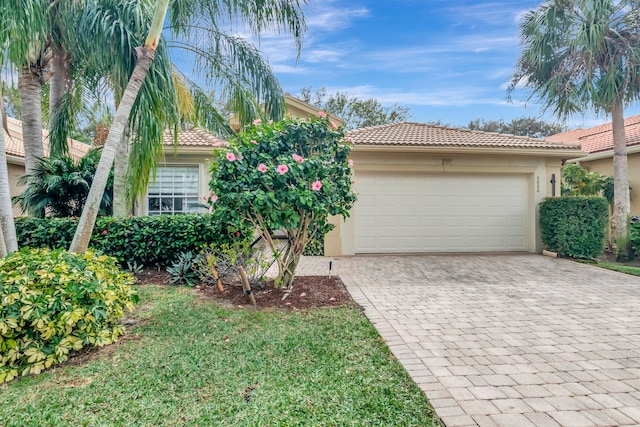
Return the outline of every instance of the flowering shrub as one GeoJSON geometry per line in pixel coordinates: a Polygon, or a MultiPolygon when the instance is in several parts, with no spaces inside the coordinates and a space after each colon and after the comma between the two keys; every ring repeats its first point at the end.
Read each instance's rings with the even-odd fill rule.
{"type": "Polygon", "coordinates": [[[243,132],[235,136],[228,148],[217,150],[212,168],[211,192],[219,197],[214,205],[214,211],[229,220],[231,226],[239,229],[252,225],[276,254],[279,271],[277,283],[286,288],[291,286],[298,261],[306,246],[317,232],[325,234],[333,227],[328,222],[329,215],[347,216],[356,198],[355,193],[351,191],[352,174],[349,157],[352,144],[345,140],[343,130],[332,126],[326,116],[313,119],[288,118],[277,123],[264,123],[257,121],[243,132]],[[284,231],[289,244],[283,249],[278,247],[273,237],[276,230],[284,231]]]}

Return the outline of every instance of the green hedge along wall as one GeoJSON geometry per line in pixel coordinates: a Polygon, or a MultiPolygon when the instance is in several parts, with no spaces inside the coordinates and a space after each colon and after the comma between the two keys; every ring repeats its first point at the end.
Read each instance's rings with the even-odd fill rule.
{"type": "MultiPolygon", "coordinates": [[[[134,262],[139,265],[164,267],[172,263],[181,252],[191,251],[196,252],[204,245],[230,243],[235,239],[251,238],[249,230],[238,230],[229,228],[225,222],[211,214],[170,215],[129,217],[124,218],[98,217],[90,243],[90,247],[114,257],[124,264],[134,262]]],[[[27,246],[35,248],[48,247],[52,249],[69,247],[78,223],[78,219],[66,218],[16,218],[16,231],[20,247],[27,246]]]]}
{"type": "Polygon", "coordinates": [[[559,197],[557,198],[547,198],[540,203],[539,217],[542,239],[547,248],[564,256],[589,259],[598,257],[603,253],[604,249],[608,219],[608,203],[606,199],[601,197],[559,197]]]}

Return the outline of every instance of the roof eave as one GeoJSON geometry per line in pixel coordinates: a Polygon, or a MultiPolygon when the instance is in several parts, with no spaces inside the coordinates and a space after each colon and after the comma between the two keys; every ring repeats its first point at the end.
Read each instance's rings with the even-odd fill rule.
{"type": "MultiPolygon", "coordinates": [[[[567,160],[568,163],[576,163],[580,161],[586,162],[587,161],[592,161],[604,159],[613,157],[613,149],[609,149],[609,150],[588,154],[584,157],[574,158],[567,160]]],[[[627,155],[632,154],[640,153],[640,144],[636,145],[630,146],[627,147],[627,155]]]]}
{"type": "Polygon", "coordinates": [[[511,155],[526,156],[549,157],[562,159],[579,158],[580,154],[587,155],[575,149],[551,148],[513,148],[507,147],[503,148],[497,147],[463,147],[441,146],[382,145],[362,144],[356,144],[353,149],[355,152],[397,152],[399,151],[412,153],[417,152],[439,154],[471,154],[494,155],[503,155],[507,154],[511,155]]]}

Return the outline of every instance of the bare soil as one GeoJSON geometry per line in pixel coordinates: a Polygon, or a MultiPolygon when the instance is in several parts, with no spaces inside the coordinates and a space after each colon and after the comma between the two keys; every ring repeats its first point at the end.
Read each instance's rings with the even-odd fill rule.
{"type": "MultiPolygon", "coordinates": [[[[273,280],[269,281],[262,287],[255,287],[252,292],[255,298],[258,309],[275,309],[296,310],[323,307],[339,307],[354,303],[339,276],[297,276],[294,281],[292,289],[284,300],[285,293],[282,289],[274,288],[273,280]]],[[[221,293],[216,286],[199,285],[194,287],[194,292],[201,298],[208,300],[213,300],[228,306],[241,307],[252,307],[248,296],[240,285],[230,286],[225,286],[225,291],[221,293]]],[[[166,272],[148,269],[136,275],[139,284],[145,284],[168,285],[168,277],[166,272]]]]}

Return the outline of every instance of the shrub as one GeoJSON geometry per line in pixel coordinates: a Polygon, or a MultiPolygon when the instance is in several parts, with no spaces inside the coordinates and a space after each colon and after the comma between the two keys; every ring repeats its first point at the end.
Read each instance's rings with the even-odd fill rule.
{"type": "Polygon", "coordinates": [[[347,216],[356,199],[355,193],[351,191],[353,162],[349,158],[352,143],[345,139],[343,130],[324,117],[309,119],[290,118],[274,123],[256,123],[230,140],[230,146],[217,150],[213,159],[210,202],[213,208],[234,223],[247,227],[253,226],[275,254],[279,272],[276,284],[286,288],[291,287],[299,259],[309,242],[319,233],[323,236],[334,227],[327,221],[330,215],[347,216]],[[283,231],[289,243],[283,251],[279,251],[273,236],[275,231],[283,231]]]}
{"type": "MultiPolygon", "coordinates": [[[[128,217],[124,218],[98,217],[89,246],[107,255],[117,258],[121,264],[132,263],[139,265],[164,267],[175,261],[180,253],[189,251],[196,252],[203,246],[211,243],[218,244],[232,242],[238,238],[237,234],[250,235],[249,230],[228,228],[223,218],[208,214],[171,215],[128,217]]],[[[28,218],[17,218],[16,229],[19,245],[33,247],[65,248],[69,247],[78,222],[76,218],[52,218],[48,219],[28,218]]]]}
{"type": "Polygon", "coordinates": [[[640,257],[640,222],[636,220],[635,222],[632,217],[632,221],[630,227],[630,236],[632,252],[635,258],[640,257]]]}
{"type": "Polygon", "coordinates": [[[124,332],[124,327],[117,322],[124,314],[125,309],[132,310],[137,297],[130,285],[134,283],[133,276],[120,271],[115,259],[89,251],[84,254],[72,254],[62,250],[24,249],[0,260],[0,383],[7,382],[20,375],[37,374],[56,363],[66,360],[69,353],[87,346],[100,346],[112,343],[124,332]]]}
{"type": "Polygon", "coordinates": [[[577,258],[594,258],[603,254],[608,220],[608,205],[607,200],[601,197],[561,197],[559,198],[547,198],[541,202],[539,214],[542,239],[548,249],[565,256],[577,258]]]}

